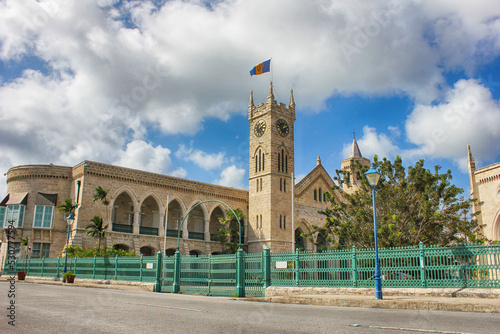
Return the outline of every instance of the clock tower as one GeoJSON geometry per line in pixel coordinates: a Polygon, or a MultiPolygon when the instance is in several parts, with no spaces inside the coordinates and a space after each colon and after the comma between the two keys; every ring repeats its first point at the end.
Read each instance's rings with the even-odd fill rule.
{"type": "Polygon", "coordinates": [[[248,118],[250,125],[249,192],[248,230],[247,235],[248,251],[252,253],[261,252],[267,245],[273,252],[290,251],[292,247],[292,239],[294,235],[292,229],[292,200],[294,183],[292,177],[294,170],[294,138],[295,104],[292,90],[289,105],[278,103],[274,99],[272,83],[271,81],[267,101],[255,106],[253,100],[253,93],[251,92],[248,110],[248,118]]]}

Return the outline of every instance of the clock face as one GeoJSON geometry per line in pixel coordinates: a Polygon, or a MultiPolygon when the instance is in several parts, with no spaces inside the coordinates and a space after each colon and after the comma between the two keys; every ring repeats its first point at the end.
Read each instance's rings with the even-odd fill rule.
{"type": "Polygon", "coordinates": [[[261,137],[265,132],[266,128],[266,122],[262,119],[255,124],[254,131],[254,133],[257,137],[261,137]]]}
{"type": "Polygon", "coordinates": [[[288,135],[289,131],[289,127],[287,122],[283,119],[279,119],[276,124],[277,130],[279,134],[283,137],[285,137],[288,135]]]}

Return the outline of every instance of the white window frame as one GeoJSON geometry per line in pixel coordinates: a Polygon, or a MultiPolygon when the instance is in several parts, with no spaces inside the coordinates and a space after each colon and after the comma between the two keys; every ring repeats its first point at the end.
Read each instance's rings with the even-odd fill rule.
{"type": "Polygon", "coordinates": [[[9,227],[9,223],[7,223],[11,220],[15,220],[16,222],[13,226],[17,228],[22,228],[25,214],[25,208],[26,206],[22,204],[18,204],[14,205],[7,205],[5,216],[4,225],[4,227],[9,227]]]}
{"type": "Polygon", "coordinates": [[[53,206],[36,205],[34,214],[33,219],[33,228],[50,229],[52,228],[54,213],[54,206],[53,206]],[[41,224],[37,225],[37,212],[39,212],[39,210],[42,210],[40,223],[41,224]],[[45,222],[49,220],[50,220],[49,224],[50,225],[46,226],[45,222]]]}

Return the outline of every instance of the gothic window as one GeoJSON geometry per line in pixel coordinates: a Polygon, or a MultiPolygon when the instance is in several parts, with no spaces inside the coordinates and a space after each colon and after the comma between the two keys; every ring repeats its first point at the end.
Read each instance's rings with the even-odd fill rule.
{"type": "Polygon", "coordinates": [[[258,170],[258,160],[256,155],[255,157],[255,171],[257,174],[258,170]]]}
{"type": "Polygon", "coordinates": [[[286,216],[283,216],[283,228],[286,229],[286,216]]]}
{"type": "Polygon", "coordinates": [[[282,215],[280,215],[280,230],[282,227],[282,215]]]}
{"type": "Polygon", "coordinates": [[[259,173],[262,169],[260,168],[262,167],[261,164],[262,163],[261,158],[261,150],[259,149],[258,157],[259,161],[259,173]]]}
{"type": "Polygon", "coordinates": [[[326,202],[326,195],[327,194],[323,193],[323,202],[327,203],[326,202]]]}
{"type": "Polygon", "coordinates": [[[286,154],[285,161],[285,172],[288,173],[288,157],[286,154]]]}
{"type": "Polygon", "coordinates": [[[262,154],[262,169],[264,172],[265,168],[265,156],[263,152],[262,154]]]}
{"type": "Polygon", "coordinates": [[[317,201],[317,191],[318,190],[314,189],[314,201],[317,201]]]}
{"type": "Polygon", "coordinates": [[[286,192],[286,179],[283,179],[283,191],[286,192]]]}
{"type": "Polygon", "coordinates": [[[280,191],[284,190],[283,189],[283,180],[284,179],[280,178],[280,191]]]}
{"type": "Polygon", "coordinates": [[[323,189],[319,188],[319,194],[318,199],[319,197],[319,202],[322,202],[322,190],[323,189]]]}
{"type": "Polygon", "coordinates": [[[281,156],[279,152],[278,155],[278,171],[281,171],[281,156]]]}
{"type": "Polygon", "coordinates": [[[281,171],[284,171],[284,165],[285,167],[284,160],[284,149],[282,149],[281,154],[281,165],[282,167],[281,171]]]}

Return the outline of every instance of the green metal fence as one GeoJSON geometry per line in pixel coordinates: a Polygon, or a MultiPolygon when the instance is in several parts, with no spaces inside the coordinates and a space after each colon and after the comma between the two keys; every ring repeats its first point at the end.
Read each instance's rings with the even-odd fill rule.
{"type": "MultiPolygon", "coordinates": [[[[156,282],[155,291],[195,293],[228,296],[262,296],[267,286],[353,287],[373,287],[375,258],[373,249],[352,249],[321,252],[271,253],[267,248],[262,254],[246,254],[242,251],[238,254],[227,255],[183,256],[178,253],[173,257],[163,257],[160,253],[154,256],[99,258],[68,258],[68,270],[72,270],[78,278],[156,282]]],[[[454,288],[500,288],[500,245],[458,245],[450,247],[424,247],[421,243],[418,247],[412,247],[381,249],[379,255],[383,287],[454,288]]],[[[49,259],[29,259],[26,266],[28,276],[51,277],[62,277],[65,258],[49,259]]],[[[19,259],[13,271],[6,266],[5,274],[13,274],[23,268],[24,260],[19,259]]]]}

